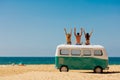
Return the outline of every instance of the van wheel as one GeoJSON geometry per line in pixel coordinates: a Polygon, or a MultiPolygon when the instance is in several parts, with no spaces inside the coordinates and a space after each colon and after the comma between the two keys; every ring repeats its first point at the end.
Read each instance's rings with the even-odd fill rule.
{"type": "Polygon", "coordinates": [[[103,71],[102,67],[98,66],[96,68],[95,66],[94,72],[97,73],[102,73],[103,71]]]}
{"type": "Polygon", "coordinates": [[[69,70],[70,69],[66,66],[61,66],[59,70],[61,71],[59,72],[68,72],[69,70]]]}

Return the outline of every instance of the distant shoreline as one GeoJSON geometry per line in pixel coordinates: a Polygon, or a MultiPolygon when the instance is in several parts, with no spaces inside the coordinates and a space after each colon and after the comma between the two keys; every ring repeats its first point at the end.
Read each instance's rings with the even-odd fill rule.
{"type": "MultiPolygon", "coordinates": [[[[39,64],[37,65],[44,64],[54,64],[55,62],[55,57],[0,57],[0,65],[5,65],[18,64],[23,63],[21,64],[30,65],[36,65],[39,64]]],[[[109,65],[120,65],[120,57],[109,57],[109,65]]]]}

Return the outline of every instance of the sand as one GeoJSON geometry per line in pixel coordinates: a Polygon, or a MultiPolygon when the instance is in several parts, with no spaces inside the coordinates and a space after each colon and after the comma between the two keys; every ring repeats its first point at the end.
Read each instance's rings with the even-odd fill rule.
{"type": "Polygon", "coordinates": [[[120,65],[112,65],[108,66],[111,68],[108,70],[103,70],[105,71],[101,74],[99,74],[93,73],[93,71],[91,70],[71,70],[68,72],[59,72],[59,70],[58,70],[53,66],[55,65],[28,65],[22,66],[14,65],[16,66],[8,65],[0,65],[0,80],[120,80],[120,65]]]}

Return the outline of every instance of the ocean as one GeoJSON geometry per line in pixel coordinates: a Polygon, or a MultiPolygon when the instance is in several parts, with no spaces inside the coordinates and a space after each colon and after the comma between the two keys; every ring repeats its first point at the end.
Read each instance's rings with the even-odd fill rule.
{"type": "MultiPolygon", "coordinates": [[[[13,64],[18,64],[22,63],[23,64],[30,65],[33,64],[31,65],[39,64],[37,65],[42,64],[55,64],[55,57],[0,57],[0,65],[4,65],[13,64]]],[[[112,65],[120,65],[120,57],[109,57],[109,64],[112,65]]]]}

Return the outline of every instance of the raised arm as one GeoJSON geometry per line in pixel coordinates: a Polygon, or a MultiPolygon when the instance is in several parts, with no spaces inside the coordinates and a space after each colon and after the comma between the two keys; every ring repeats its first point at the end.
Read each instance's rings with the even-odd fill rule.
{"type": "Polygon", "coordinates": [[[66,28],[64,28],[64,31],[66,35],[67,33],[66,28]]]}
{"type": "Polygon", "coordinates": [[[72,36],[72,27],[70,33],[72,36]]]}
{"type": "Polygon", "coordinates": [[[84,35],[86,35],[85,29],[84,31],[83,29],[84,35]]]}
{"type": "Polygon", "coordinates": [[[93,30],[93,28],[91,32],[90,31],[90,36],[92,36],[93,30]]]}
{"type": "Polygon", "coordinates": [[[76,37],[76,28],[74,28],[74,34],[76,37]]]}
{"type": "Polygon", "coordinates": [[[82,37],[83,28],[81,28],[80,30],[80,34],[82,37]]]}

